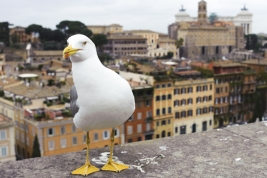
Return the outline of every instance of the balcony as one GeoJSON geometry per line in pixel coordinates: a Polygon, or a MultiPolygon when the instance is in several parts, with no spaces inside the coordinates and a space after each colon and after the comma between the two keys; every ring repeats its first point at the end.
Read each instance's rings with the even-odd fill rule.
{"type": "MultiPolygon", "coordinates": [[[[264,154],[267,150],[266,146],[267,142],[266,138],[267,128],[267,123],[261,122],[239,126],[220,129],[179,136],[169,137],[147,141],[126,144],[122,146],[115,146],[114,150],[114,154],[121,161],[130,165],[132,169],[124,170],[119,173],[103,171],[97,172],[90,175],[87,177],[168,177],[266,177],[266,155],[264,154]]],[[[9,162],[1,165],[0,173],[1,177],[26,177],[30,178],[41,177],[82,177],[69,175],[71,171],[84,164],[85,160],[85,151],[80,151],[52,156],[9,162]]],[[[91,150],[90,153],[91,163],[100,169],[103,165],[99,156],[105,152],[109,152],[109,147],[91,150]]]]}

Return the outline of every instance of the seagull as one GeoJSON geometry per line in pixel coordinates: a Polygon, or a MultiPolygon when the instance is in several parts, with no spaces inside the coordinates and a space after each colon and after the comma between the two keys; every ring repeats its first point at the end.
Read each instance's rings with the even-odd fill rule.
{"type": "Polygon", "coordinates": [[[73,121],[76,127],[81,129],[87,132],[87,138],[86,145],[87,143],[86,161],[83,166],[73,171],[72,174],[84,175],[85,176],[100,170],[91,164],[89,158],[89,143],[90,145],[89,131],[96,129],[103,129],[112,128],[110,140],[111,142],[109,159],[106,165],[103,166],[101,170],[120,172],[121,170],[128,169],[128,165],[121,164],[117,163],[112,160],[114,143],[115,127],[122,124],[131,116],[135,109],[135,100],[129,83],[115,72],[103,66],[98,57],[95,45],[89,38],[81,34],[77,34],[67,38],[68,46],[63,50],[63,58],[69,58],[72,63],[73,80],[74,84],[70,90],[71,106],[71,111],[74,117],[73,121]]]}

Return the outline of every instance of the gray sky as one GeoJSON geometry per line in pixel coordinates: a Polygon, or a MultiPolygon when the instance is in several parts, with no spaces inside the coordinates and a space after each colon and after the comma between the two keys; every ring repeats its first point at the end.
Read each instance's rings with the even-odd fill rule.
{"type": "MultiPolygon", "coordinates": [[[[31,24],[35,23],[51,29],[55,29],[58,23],[63,20],[77,20],[82,22],[86,25],[106,25],[114,23],[117,23],[123,26],[124,30],[139,29],[147,29],[160,32],[167,33],[167,26],[175,21],[175,15],[183,5],[187,12],[192,16],[197,16],[197,3],[201,0],[75,0],[48,0],[44,1],[36,0],[9,0],[1,2],[0,21],[7,21],[17,26],[21,26],[26,27],[31,24]]],[[[214,12],[221,16],[236,16],[246,4],[246,6],[253,15],[253,33],[267,32],[267,23],[266,21],[267,13],[266,9],[267,5],[267,0],[205,0],[208,4],[208,14],[214,12]]]]}

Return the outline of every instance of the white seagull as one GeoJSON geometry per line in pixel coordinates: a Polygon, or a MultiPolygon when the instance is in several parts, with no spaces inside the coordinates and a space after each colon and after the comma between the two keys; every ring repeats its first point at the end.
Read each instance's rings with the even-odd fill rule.
{"type": "Polygon", "coordinates": [[[112,160],[114,141],[114,128],[122,124],[131,116],[135,109],[134,97],[130,86],[127,81],[120,76],[118,74],[102,65],[97,55],[96,48],[93,42],[87,37],[80,34],[71,36],[67,41],[69,46],[64,49],[63,54],[63,58],[70,58],[72,64],[72,68],[74,85],[71,90],[71,109],[74,116],[73,121],[76,127],[88,132],[87,133],[87,152],[85,165],[73,171],[72,174],[88,175],[88,174],[99,171],[99,169],[91,165],[89,159],[89,146],[90,140],[89,135],[89,131],[95,129],[101,129],[112,128],[111,138],[110,155],[108,162],[101,170],[105,170],[119,172],[130,167],[126,165],[117,163],[112,160]]]}

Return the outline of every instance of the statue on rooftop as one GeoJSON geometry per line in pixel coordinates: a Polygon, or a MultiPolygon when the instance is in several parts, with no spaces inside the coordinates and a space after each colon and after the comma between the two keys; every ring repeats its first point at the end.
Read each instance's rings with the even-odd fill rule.
{"type": "Polygon", "coordinates": [[[187,10],[183,8],[183,5],[182,5],[180,10],[178,11],[183,12],[187,10]]]}
{"type": "Polygon", "coordinates": [[[245,7],[240,10],[245,11],[249,10],[248,9],[247,10],[246,5],[243,6],[245,7]]]}

